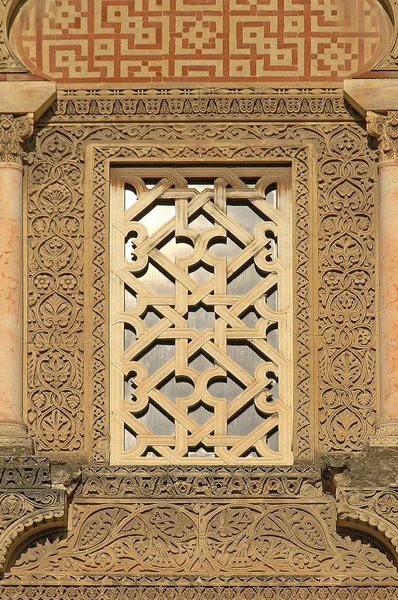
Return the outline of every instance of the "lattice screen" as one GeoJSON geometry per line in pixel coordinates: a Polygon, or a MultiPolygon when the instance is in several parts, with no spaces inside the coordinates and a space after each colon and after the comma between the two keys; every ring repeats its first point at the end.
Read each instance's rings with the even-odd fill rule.
{"type": "Polygon", "coordinates": [[[293,388],[292,263],[291,200],[289,190],[290,171],[286,168],[226,168],[220,167],[174,168],[114,168],[111,207],[111,455],[113,464],[182,464],[197,463],[220,464],[279,464],[291,462],[293,388]]]}

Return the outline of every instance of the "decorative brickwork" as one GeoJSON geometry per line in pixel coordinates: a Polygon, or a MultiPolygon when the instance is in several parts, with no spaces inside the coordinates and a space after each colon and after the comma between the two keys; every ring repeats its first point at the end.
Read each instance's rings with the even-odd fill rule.
{"type": "Polygon", "coordinates": [[[384,28],[387,18],[377,0],[297,0],[233,0],[226,4],[221,0],[209,0],[205,3],[189,0],[118,0],[82,0],[78,2],[42,1],[27,0],[13,28],[11,41],[21,58],[33,73],[44,74],[62,82],[100,81],[115,82],[157,82],[181,81],[188,82],[337,81],[359,71],[378,57],[384,28]]]}

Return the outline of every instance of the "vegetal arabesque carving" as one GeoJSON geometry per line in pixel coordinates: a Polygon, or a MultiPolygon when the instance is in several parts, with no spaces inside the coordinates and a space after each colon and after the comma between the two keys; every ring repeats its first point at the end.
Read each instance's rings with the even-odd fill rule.
{"type": "MultiPolygon", "coordinates": [[[[36,150],[30,154],[29,211],[29,387],[31,391],[28,414],[31,432],[39,449],[62,451],[81,450],[89,446],[83,423],[84,408],[81,382],[90,380],[82,361],[85,335],[83,324],[83,258],[84,230],[93,236],[92,275],[93,291],[87,307],[93,311],[93,372],[92,395],[95,459],[103,462],[107,453],[107,330],[105,320],[107,305],[107,199],[106,166],[108,161],[180,160],[287,160],[285,146],[304,142],[318,147],[319,183],[319,289],[320,441],[323,451],[360,450],[372,432],[375,418],[374,261],[373,197],[375,175],[374,152],[369,149],[365,131],[357,123],[285,124],[157,124],[61,125],[41,128],[37,136],[36,150]],[[84,163],[91,155],[93,162],[93,196],[92,213],[84,213],[83,194],[85,182],[84,163]],[[88,144],[94,154],[86,155],[84,148],[88,144]],[[283,142],[282,149],[275,140],[283,142]]],[[[308,270],[310,251],[306,224],[309,215],[308,190],[317,184],[309,177],[309,152],[296,145],[295,158],[297,169],[297,230],[300,236],[296,248],[299,261],[297,287],[298,361],[300,372],[296,455],[306,457],[312,450],[311,432],[315,423],[310,406],[312,365],[311,360],[311,313],[308,302],[310,288],[315,283],[308,270]]]]}

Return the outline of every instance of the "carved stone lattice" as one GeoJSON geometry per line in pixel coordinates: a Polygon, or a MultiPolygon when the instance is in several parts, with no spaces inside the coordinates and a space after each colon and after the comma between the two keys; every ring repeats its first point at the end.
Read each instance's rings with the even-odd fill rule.
{"type": "Polygon", "coordinates": [[[112,349],[111,386],[111,463],[168,463],[287,464],[291,461],[292,385],[292,269],[291,198],[286,189],[286,169],[218,168],[209,166],[199,168],[118,169],[114,176],[115,190],[111,199],[111,267],[112,275],[111,308],[112,349]]]}
{"type": "MultiPolygon", "coordinates": [[[[83,94],[84,104],[75,93],[67,102],[67,114],[52,114],[50,124],[41,128],[36,137],[36,148],[30,153],[29,194],[29,390],[28,422],[40,451],[89,451],[83,416],[88,427],[93,420],[94,456],[99,462],[106,459],[108,446],[107,313],[108,234],[107,216],[108,160],[125,161],[142,165],[145,160],[211,162],[217,160],[296,161],[296,171],[293,175],[298,206],[295,228],[299,235],[294,253],[298,260],[295,317],[298,327],[297,366],[297,406],[295,430],[296,456],[303,458],[311,456],[313,429],[317,420],[311,422],[312,373],[314,364],[319,364],[319,436],[321,447],[324,451],[360,450],[372,434],[376,411],[375,395],[374,258],[373,202],[375,173],[374,152],[369,150],[367,136],[360,124],[332,122],[342,118],[338,98],[330,98],[331,121],[301,124],[287,121],[293,116],[287,100],[283,105],[275,101],[281,123],[171,124],[158,123],[148,124],[110,123],[105,100],[101,95],[102,118],[108,125],[81,125],[82,119],[98,119],[99,103],[83,94]],[[311,180],[308,167],[313,163],[303,143],[317,146],[319,198],[318,244],[319,248],[318,294],[319,360],[311,362],[312,339],[309,300],[311,278],[309,237],[305,225],[308,221],[311,180]],[[93,317],[93,336],[83,330],[83,242],[85,234],[93,239],[93,248],[85,250],[94,276],[85,302],[88,312],[87,325],[93,317]],[[92,192],[87,190],[87,203],[93,199],[92,212],[87,209],[86,226],[83,221],[84,161],[92,175],[92,192]],[[94,362],[93,374],[82,369],[85,340],[92,342],[92,350],[87,346],[88,363],[94,362]],[[83,402],[81,382],[84,375],[86,383],[88,410],[83,402]]],[[[236,101],[236,118],[245,119],[256,106],[238,94],[236,101]]],[[[317,120],[319,107],[329,102],[323,91],[318,101],[305,104],[317,120]]],[[[151,115],[152,100],[141,98],[142,115],[151,115]]],[[[172,93],[168,92],[166,104],[168,118],[173,110],[172,93]]],[[[122,114],[127,113],[130,99],[119,98],[122,114]]],[[[180,118],[180,104],[174,116],[180,118]]]]}

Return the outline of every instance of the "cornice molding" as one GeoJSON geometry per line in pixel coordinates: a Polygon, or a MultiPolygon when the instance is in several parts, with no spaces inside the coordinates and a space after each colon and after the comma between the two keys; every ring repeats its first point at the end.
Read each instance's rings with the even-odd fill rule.
{"type": "Polygon", "coordinates": [[[299,89],[277,88],[236,88],[182,89],[150,89],[94,89],[58,90],[58,100],[49,109],[43,118],[44,122],[65,122],[82,123],[107,121],[111,118],[113,122],[164,121],[180,120],[187,121],[201,120],[234,121],[250,120],[295,121],[315,120],[320,121],[353,121],[362,118],[345,102],[342,89],[330,88],[299,89]]]}

